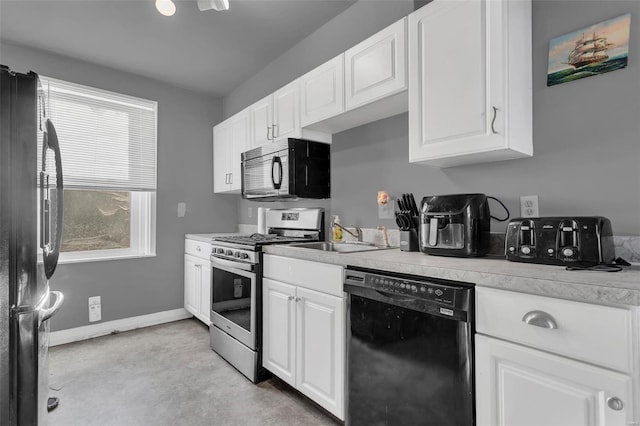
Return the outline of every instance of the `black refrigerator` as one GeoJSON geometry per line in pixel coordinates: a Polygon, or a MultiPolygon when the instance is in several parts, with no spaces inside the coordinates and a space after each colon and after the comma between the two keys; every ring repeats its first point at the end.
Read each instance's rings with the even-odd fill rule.
{"type": "Polygon", "coordinates": [[[59,310],[63,302],[62,292],[50,291],[49,281],[57,266],[62,234],[63,196],[62,179],[62,165],[56,132],[52,123],[47,118],[47,94],[42,89],[37,74],[30,72],[26,74],[14,73],[7,67],[0,64],[0,425],[46,425],[48,391],[49,319],[59,310]]]}

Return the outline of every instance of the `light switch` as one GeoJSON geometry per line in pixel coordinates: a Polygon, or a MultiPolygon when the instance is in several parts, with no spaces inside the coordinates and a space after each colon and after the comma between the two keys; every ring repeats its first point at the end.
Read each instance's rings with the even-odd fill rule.
{"type": "Polygon", "coordinates": [[[378,219],[394,219],[395,217],[394,206],[394,201],[390,200],[388,204],[384,206],[378,205],[378,219]]]}
{"type": "Polygon", "coordinates": [[[186,204],[183,202],[179,202],[178,205],[177,212],[177,216],[181,218],[185,216],[186,210],[186,204]]]}

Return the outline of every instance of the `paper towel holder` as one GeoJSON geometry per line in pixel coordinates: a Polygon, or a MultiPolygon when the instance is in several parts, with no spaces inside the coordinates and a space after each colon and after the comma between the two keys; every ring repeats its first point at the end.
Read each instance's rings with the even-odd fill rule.
{"type": "Polygon", "coordinates": [[[268,208],[262,207],[258,207],[257,216],[257,232],[260,234],[265,234],[267,233],[266,224],[266,211],[270,209],[268,208]]]}

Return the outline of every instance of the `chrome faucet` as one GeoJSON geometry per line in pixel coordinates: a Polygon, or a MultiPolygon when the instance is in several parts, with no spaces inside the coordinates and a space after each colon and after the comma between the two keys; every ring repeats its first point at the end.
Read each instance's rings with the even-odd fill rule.
{"type": "Polygon", "coordinates": [[[361,242],[363,241],[362,237],[363,239],[362,229],[356,226],[352,227],[355,229],[355,233],[344,227],[340,224],[334,222],[333,225],[338,227],[352,236],[357,239],[357,241],[361,242]]]}

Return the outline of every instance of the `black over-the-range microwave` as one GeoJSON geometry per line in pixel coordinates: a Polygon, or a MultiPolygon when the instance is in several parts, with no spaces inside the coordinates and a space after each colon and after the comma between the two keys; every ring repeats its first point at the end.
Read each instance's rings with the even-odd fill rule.
{"type": "Polygon", "coordinates": [[[305,198],[318,199],[330,198],[330,144],[294,138],[287,138],[241,153],[242,174],[242,198],[259,201],[270,201],[305,198]]]}

